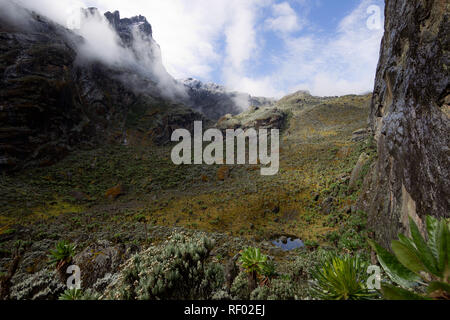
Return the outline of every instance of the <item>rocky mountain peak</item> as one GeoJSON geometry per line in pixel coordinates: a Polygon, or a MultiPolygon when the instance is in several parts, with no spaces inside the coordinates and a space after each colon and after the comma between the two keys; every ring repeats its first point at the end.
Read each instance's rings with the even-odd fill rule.
{"type": "Polygon", "coordinates": [[[121,19],[120,12],[115,10],[113,13],[107,11],[104,15],[106,18],[114,28],[122,40],[126,44],[131,44],[133,37],[133,31],[135,27],[143,35],[147,37],[152,38],[152,27],[145,17],[141,15],[135,16],[131,18],[125,18],[121,19]]]}

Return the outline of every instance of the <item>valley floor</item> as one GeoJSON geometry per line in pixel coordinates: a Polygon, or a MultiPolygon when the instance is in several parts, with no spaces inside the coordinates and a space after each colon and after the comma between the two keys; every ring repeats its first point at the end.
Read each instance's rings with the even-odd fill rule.
{"type": "Polygon", "coordinates": [[[273,245],[272,241],[283,236],[301,239],[311,252],[319,247],[332,247],[343,252],[354,252],[366,249],[365,238],[366,234],[364,213],[356,211],[355,205],[363,179],[376,155],[372,142],[367,139],[355,142],[352,135],[355,130],[366,127],[370,96],[349,96],[338,98],[316,98],[298,93],[280,100],[276,107],[288,114],[288,119],[280,140],[280,170],[277,176],[260,176],[259,166],[174,166],[170,159],[171,146],[161,147],[139,144],[104,146],[98,149],[76,151],[59,163],[50,167],[25,170],[18,174],[0,176],[0,273],[6,273],[13,259],[16,246],[23,246],[27,248],[14,281],[18,282],[46,267],[48,252],[61,238],[77,244],[77,251],[81,251],[93,242],[103,240],[137,250],[164,242],[174,229],[189,232],[204,231],[216,240],[217,246],[213,253],[216,260],[223,263],[247,246],[256,246],[275,258],[282,270],[284,264],[296,258],[303,249],[285,252],[273,245]],[[352,172],[363,151],[369,158],[356,177],[352,177],[352,172]]]}

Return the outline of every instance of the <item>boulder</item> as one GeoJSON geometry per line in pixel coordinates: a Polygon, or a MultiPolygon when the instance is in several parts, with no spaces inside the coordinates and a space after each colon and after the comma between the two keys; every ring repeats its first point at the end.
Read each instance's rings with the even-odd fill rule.
{"type": "Polygon", "coordinates": [[[83,289],[92,288],[95,283],[100,279],[104,278],[109,273],[114,273],[127,256],[125,247],[120,245],[114,245],[108,241],[100,240],[85,249],[74,257],[73,263],[79,267],[81,271],[81,280],[83,289]]]}

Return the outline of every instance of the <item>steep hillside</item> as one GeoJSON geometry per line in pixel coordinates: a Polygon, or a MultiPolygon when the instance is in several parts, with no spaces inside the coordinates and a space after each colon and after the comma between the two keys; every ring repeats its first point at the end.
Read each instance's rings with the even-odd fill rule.
{"type": "Polygon", "coordinates": [[[450,137],[449,106],[450,100],[449,73],[448,69],[450,41],[449,3],[445,1],[409,1],[387,0],[386,5],[385,35],[382,42],[381,55],[377,71],[375,88],[371,107],[370,122],[378,147],[378,160],[366,182],[366,191],[361,200],[361,206],[369,215],[370,224],[376,231],[376,236],[386,247],[399,231],[408,231],[408,216],[412,217],[423,228],[425,215],[429,214],[439,217],[450,217],[450,137]]]}

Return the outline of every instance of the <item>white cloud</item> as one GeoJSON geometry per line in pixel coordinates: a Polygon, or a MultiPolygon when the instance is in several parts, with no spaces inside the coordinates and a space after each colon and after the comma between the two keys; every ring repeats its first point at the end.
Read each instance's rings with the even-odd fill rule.
{"type": "Polygon", "coordinates": [[[273,30],[273,31],[288,32],[298,31],[301,27],[299,19],[296,13],[292,8],[288,2],[284,2],[279,4],[275,4],[272,6],[273,16],[265,21],[267,28],[273,30]]]}
{"type": "Polygon", "coordinates": [[[258,95],[262,92],[261,87],[267,88],[267,83],[266,79],[251,79],[246,76],[246,66],[257,58],[259,50],[257,35],[258,10],[271,3],[267,1],[248,0],[248,1],[232,0],[233,14],[228,20],[228,24],[225,29],[226,43],[226,56],[222,70],[222,75],[226,86],[233,90],[244,92],[248,92],[254,95],[258,95]]]}
{"type": "MultiPolygon", "coordinates": [[[[56,0],[16,0],[14,1],[30,9],[45,15],[53,20],[58,23],[65,25],[67,20],[71,13],[74,8],[78,7],[85,7],[83,1],[79,0],[58,1],[56,0]]],[[[10,0],[3,0],[8,1],[10,0]]]]}
{"type": "Polygon", "coordinates": [[[382,5],[382,0],[362,0],[357,8],[340,22],[334,35],[325,37],[312,33],[298,37],[284,36],[285,53],[273,58],[277,67],[271,78],[274,86],[285,93],[301,90],[307,90],[315,95],[326,96],[368,92],[373,90],[374,80],[379,54],[380,43],[383,33],[383,29],[371,30],[367,27],[366,21],[369,17],[366,10],[372,4],[382,5]]]}
{"type": "Polygon", "coordinates": [[[28,7],[48,16],[61,24],[65,24],[69,13],[75,7],[97,7],[101,11],[110,11],[119,10],[122,17],[131,17],[139,14],[145,16],[152,25],[154,32],[154,37],[161,47],[163,60],[167,69],[174,77],[179,78],[194,76],[208,79],[216,64],[221,64],[222,57],[217,45],[223,34],[225,23],[233,13],[226,1],[216,0],[174,0],[170,1],[150,0],[132,0],[128,1],[114,0],[17,0],[28,7]]]}
{"type": "MultiPolygon", "coordinates": [[[[360,4],[353,12],[343,19],[339,25],[337,33],[335,37],[327,40],[320,40],[316,39],[313,48],[315,58],[310,60],[312,60],[311,67],[314,71],[310,74],[311,80],[306,80],[304,85],[308,86],[313,94],[322,95],[340,95],[354,93],[361,93],[373,90],[376,68],[378,62],[381,38],[383,34],[383,29],[373,30],[369,30],[366,25],[368,17],[366,11],[367,7],[373,3],[380,3],[380,1],[363,0],[360,4]]],[[[305,55],[305,59],[311,58],[311,55],[305,55]]],[[[309,64],[309,62],[304,62],[304,64],[309,64]]]]}
{"type": "Polygon", "coordinates": [[[155,40],[160,44],[164,63],[169,72],[176,78],[182,78],[190,76],[208,78],[215,65],[220,63],[220,54],[217,49],[217,42],[220,36],[220,31],[223,27],[226,17],[225,3],[221,1],[192,0],[188,1],[183,0],[161,1],[136,0],[127,2],[116,0],[97,0],[98,6],[107,10],[120,10],[123,17],[136,15],[140,14],[146,16],[153,27],[155,40]]]}
{"type": "Polygon", "coordinates": [[[243,92],[249,93],[255,96],[272,97],[279,97],[284,96],[285,92],[276,88],[273,84],[273,79],[271,76],[267,76],[258,78],[254,78],[248,77],[242,74],[236,73],[229,73],[227,76],[227,83],[229,88],[243,92]]]}
{"type": "Polygon", "coordinates": [[[140,14],[146,16],[153,28],[155,40],[160,44],[164,64],[169,72],[176,78],[195,77],[208,81],[221,78],[223,83],[231,89],[248,92],[254,95],[280,96],[296,89],[306,89],[317,95],[337,95],[362,92],[372,90],[379,50],[379,46],[383,30],[370,30],[367,26],[367,8],[372,4],[383,5],[381,0],[361,0],[359,6],[340,22],[334,34],[314,33],[305,28],[308,14],[313,2],[302,0],[289,1],[269,0],[175,0],[168,1],[151,0],[19,0],[43,12],[60,23],[65,23],[67,8],[94,6],[103,11],[120,10],[122,17],[128,17],[140,14]],[[279,35],[282,46],[266,48],[264,33],[269,28],[279,35]],[[264,66],[257,72],[262,76],[252,76],[255,64],[261,64],[262,58],[270,61],[270,71],[264,72],[264,66]],[[302,6],[302,10],[295,12],[293,3],[302,6]],[[262,15],[269,11],[270,17],[262,15]]]}
{"type": "MultiPolygon", "coordinates": [[[[232,83],[234,89],[240,88],[255,95],[272,96],[279,97],[298,90],[309,90],[313,95],[329,96],[368,92],[373,90],[375,75],[383,29],[372,30],[367,27],[367,8],[371,5],[376,4],[382,6],[382,0],[362,0],[357,8],[341,20],[334,34],[326,36],[303,32],[301,36],[295,37],[284,31],[280,36],[284,44],[284,48],[279,48],[272,58],[272,62],[275,66],[275,71],[270,74],[259,77],[251,77],[245,74],[245,65],[227,76],[228,82],[232,83]]],[[[289,12],[286,6],[282,11],[289,12]]],[[[254,59],[247,63],[255,63],[254,59]]],[[[286,26],[285,31],[290,30],[286,26]]]]}
{"type": "Polygon", "coordinates": [[[120,38],[107,21],[105,17],[98,12],[97,11],[94,15],[84,18],[82,23],[80,25],[81,27],[78,32],[86,40],[80,49],[80,52],[83,56],[100,60],[108,64],[121,64],[132,59],[130,51],[120,46],[120,38]]]}

